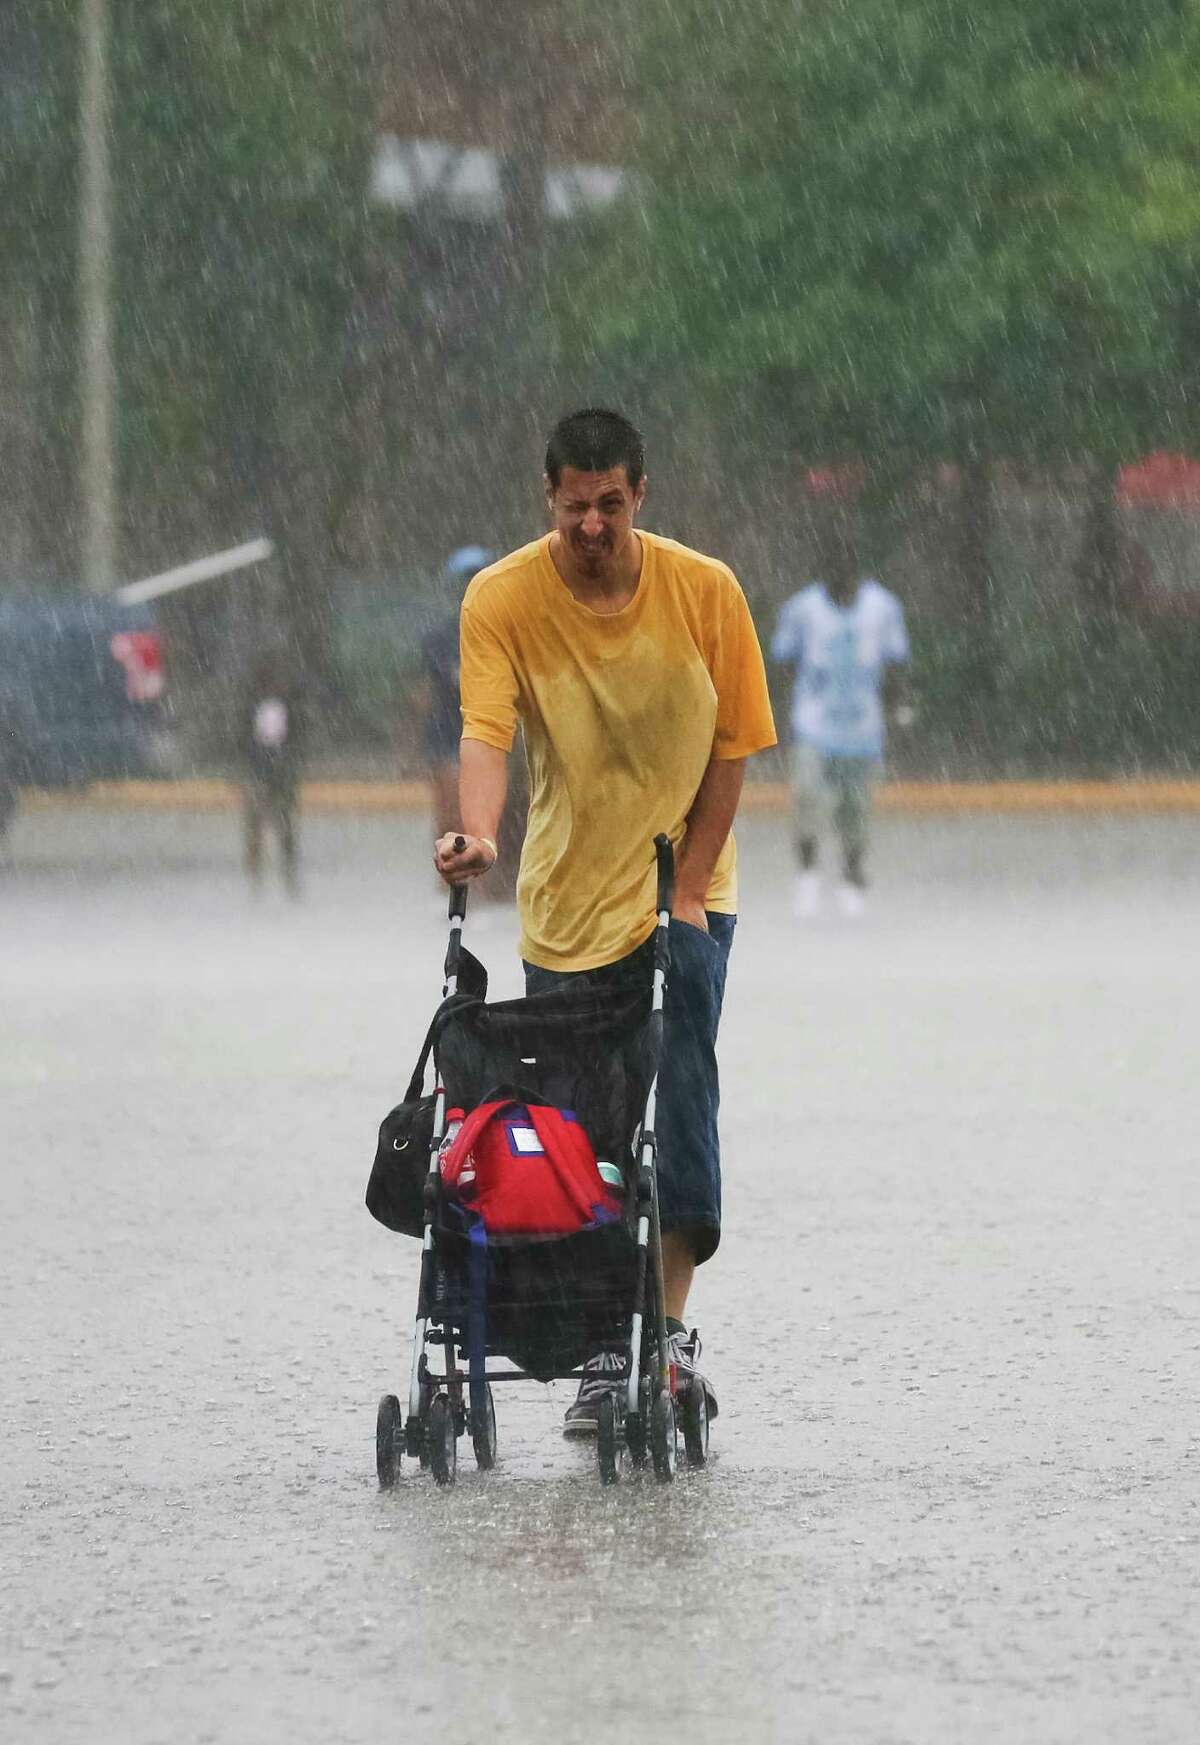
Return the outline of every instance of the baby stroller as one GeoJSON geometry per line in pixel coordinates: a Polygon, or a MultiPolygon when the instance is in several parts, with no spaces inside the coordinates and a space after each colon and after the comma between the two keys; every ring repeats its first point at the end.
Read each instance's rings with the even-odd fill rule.
{"type": "MultiPolygon", "coordinates": [[[[705,1381],[678,1376],[668,1357],[656,1168],[655,1093],[663,1041],[663,1001],[670,964],[668,923],[672,904],[673,852],[667,836],[655,838],[658,880],[653,976],[644,988],[617,995],[569,986],[489,1006],[486,970],[462,944],[467,887],[451,889],[444,991],[404,1099],[384,1120],[366,1197],[369,1210],[392,1229],[419,1236],[423,1244],[406,1415],[396,1394],[384,1394],[377,1410],[376,1458],[380,1487],[395,1486],[406,1454],[445,1486],[455,1481],[458,1439],[469,1431],[478,1467],[490,1470],[498,1452],[493,1387],[505,1381],[579,1378],[583,1363],[603,1352],[621,1361],[616,1387],[600,1401],[596,1442],[600,1479],[617,1482],[623,1446],[633,1467],[651,1466],[662,1482],[675,1477],[680,1429],[689,1465],[702,1466],[708,1453],[709,1401],[705,1381]],[[447,1133],[448,1110],[464,1111],[463,1144],[494,1109],[519,1112],[519,1134],[546,1133],[553,1123],[577,1123],[584,1137],[574,1142],[599,1183],[593,1209],[571,1233],[539,1229],[536,1213],[525,1215],[525,1227],[488,1228],[463,1187],[462,1146],[447,1133]],[[436,1073],[432,1095],[422,1088],[431,1055],[436,1073]]],[[[510,1180],[517,1181],[523,1166],[515,1146],[510,1180]]]]}

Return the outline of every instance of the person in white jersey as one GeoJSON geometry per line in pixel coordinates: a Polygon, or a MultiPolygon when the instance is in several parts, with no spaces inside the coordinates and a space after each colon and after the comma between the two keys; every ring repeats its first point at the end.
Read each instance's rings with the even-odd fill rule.
{"type": "Polygon", "coordinates": [[[795,911],[800,918],[812,918],[820,909],[819,843],[824,828],[832,822],[840,847],[841,881],[837,894],[839,909],[850,918],[863,914],[866,884],[865,864],[872,796],[885,748],[885,717],[890,712],[898,725],[910,726],[915,714],[906,696],[903,669],[910,656],[903,606],[878,580],[863,575],[851,526],[840,522],[829,538],[824,578],[801,589],[783,605],[772,643],[772,659],[794,669],[790,751],[797,864],[795,911]]]}

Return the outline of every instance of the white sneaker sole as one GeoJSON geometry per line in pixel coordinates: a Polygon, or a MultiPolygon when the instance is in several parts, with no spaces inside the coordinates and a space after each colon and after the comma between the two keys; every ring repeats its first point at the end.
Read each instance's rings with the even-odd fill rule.
{"type": "Polygon", "coordinates": [[[598,1424],[596,1419],[576,1419],[563,1422],[563,1437],[570,1439],[594,1439],[598,1431],[598,1424]]]}

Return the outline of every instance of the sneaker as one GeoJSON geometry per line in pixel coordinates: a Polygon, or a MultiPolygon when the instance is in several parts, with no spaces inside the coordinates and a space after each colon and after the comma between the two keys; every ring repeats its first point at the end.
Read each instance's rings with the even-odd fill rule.
{"type": "Polygon", "coordinates": [[[838,905],[841,915],[847,919],[856,920],[862,918],[866,909],[865,893],[861,887],[844,882],[838,889],[838,905]]]}
{"type": "Polygon", "coordinates": [[[614,1352],[599,1352],[584,1364],[576,1400],[565,1412],[563,1431],[565,1436],[594,1436],[597,1432],[600,1401],[607,1395],[619,1391],[626,1361],[622,1355],[614,1352]]]}
{"type": "Polygon", "coordinates": [[[793,893],[793,913],[798,920],[809,920],[815,918],[819,912],[821,899],[821,885],[819,872],[810,869],[801,872],[796,875],[793,893]]]}
{"type": "Polygon", "coordinates": [[[710,1384],[697,1368],[702,1346],[697,1330],[693,1328],[690,1335],[682,1325],[676,1324],[668,1333],[668,1347],[670,1360],[676,1370],[678,1391],[685,1394],[692,1386],[699,1385],[705,1389],[708,1400],[708,1415],[711,1421],[719,1413],[715,1394],[710,1384]]]}

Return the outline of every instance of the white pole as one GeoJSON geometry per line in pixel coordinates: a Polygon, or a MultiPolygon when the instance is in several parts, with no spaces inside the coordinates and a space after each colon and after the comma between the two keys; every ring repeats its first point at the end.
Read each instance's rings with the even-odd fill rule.
{"type": "Polygon", "coordinates": [[[122,603],[129,605],[139,604],[210,579],[216,578],[263,561],[273,554],[274,544],[266,538],[259,538],[222,552],[181,565],[151,577],[125,585],[115,591],[114,597],[122,603]]]}
{"type": "Polygon", "coordinates": [[[110,155],[111,98],[108,67],[109,27],[107,0],[81,0],[79,262],[81,438],[80,478],[82,575],[86,588],[103,593],[111,588],[117,572],[117,523],[114,443],[115,383],[112,349],[112,189],[110,155]]]}

